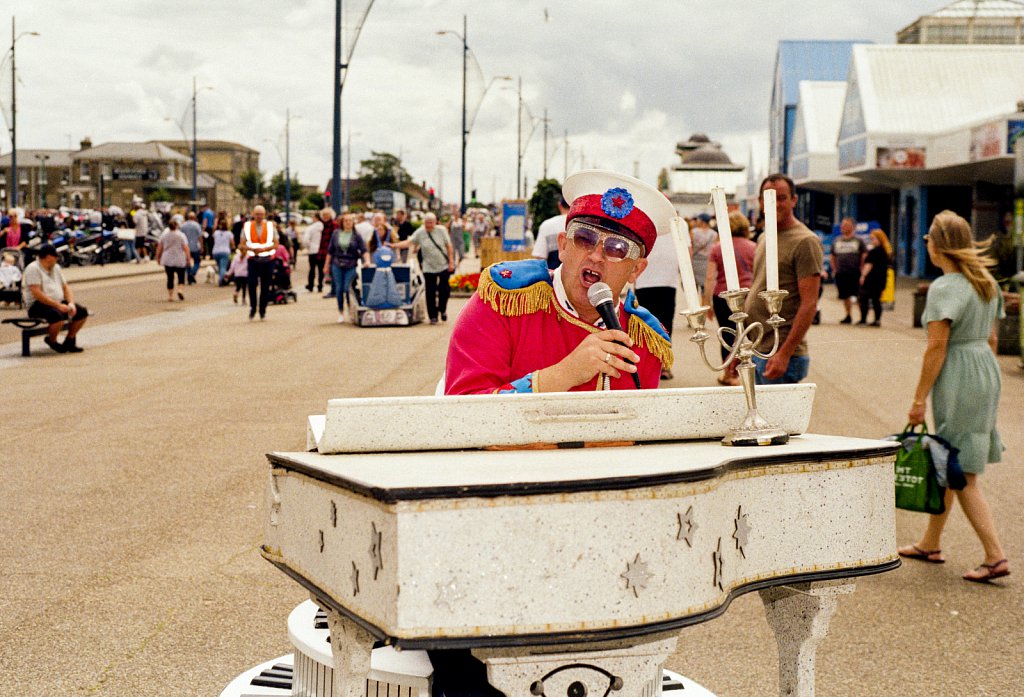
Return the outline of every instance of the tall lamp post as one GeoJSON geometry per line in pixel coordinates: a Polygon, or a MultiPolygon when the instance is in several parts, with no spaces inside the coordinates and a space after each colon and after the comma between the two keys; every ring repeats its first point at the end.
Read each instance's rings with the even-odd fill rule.
{"type": "Polygon", "coordinates": [[[282,153],[279,146],[279,141],[264,140],[274,145],[285,167],[285,200],[286,204],[285,215],[285,228],[290,220],[291,186],[290,171],[290,123],[292,119],[301,118],[301,115],[294,116],[290,114],[290,109],[286,109],[286,118],[284,131],[285,139],[285,151],[282,153]]]}
{"type": "Polygon", "coordinates": [[[11,83],[12,87],[11,100],[11,121],[9,130],[12,144],[11,171],[11,207],[17,207],[19,203],[18,187],[16,128],[16,56],[15,49],[17,41],[24,36],[39,36],[39,32],[23,32],[17,35],[15,27],[15,19],[12,15],[11,26],[11,33],[12,39],[9,51],[11,58],[11,83]]]}
{"type": "Polygon", "coordinates": [[[437,35],[451,34],[461,40],[463,48],[462,97],[461,156],[461,183],[460,212],[465,215],[466,207],[466,150],[468,133],[467,128],[467,64],[468,58],[467,29],[467,16],[463,15],[463,30],[461,34],[453,30],[438,30],[437,35]]]}

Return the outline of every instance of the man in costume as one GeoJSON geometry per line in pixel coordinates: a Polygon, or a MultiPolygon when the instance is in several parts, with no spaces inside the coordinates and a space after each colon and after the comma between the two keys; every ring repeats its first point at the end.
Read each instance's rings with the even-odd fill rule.
{"type": "Polygon", "coordinates": [[[569,176],[563,188],[563,196],[570,204],[565,231],[557,235],[561,266],[550,272],[544,259],[496,263],[483,271],[478,290],[460,314],[450,342],[446,368],[446,394],[526,393],[634,388],[631,372],[638,375],[642,388],[657,388],[662,368],[672,367],[671,339],[657,319],[638,304],[631,289],[622,302],[618,302],[622,289],[642,273],[658,235],[668,233],[675,210],[662,193],[637,179],[607,171],[587,170],[569,176]],[[616,314],[624,331],[608,329],[587,297],[589,288],[600,281],[608,285],[616,302],[616,314]]]}

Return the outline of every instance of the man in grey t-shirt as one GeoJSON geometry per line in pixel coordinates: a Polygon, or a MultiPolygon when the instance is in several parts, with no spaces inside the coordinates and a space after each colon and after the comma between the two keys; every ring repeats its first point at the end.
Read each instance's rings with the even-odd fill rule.
{"type": "Polygon", "coordinates": [[[438,313],[442,321],[447,321],[447,304],[450,292],[449,277],[454,270],[454,254],[447,229],[437,224],[436,214],[428,213],[424,216],[423,225],[406,240],[390,245],[395,249],[404,249],[412,246],[412,254],[422,250],[427,310],[431,324],[438,324],[438,313]]]}
{"type": "Polygon", "coordinates": [[[44,342],[57,353],[76,353],[84,350],[76,344],[76,336],[88,317],[88,310],[83,306],[75,303],[73,295],[65,280],[57,260],[58,256],[54,245],[47,244],[40,246],[36,261],[27,266],[23,275],[23,298],[30,317],[44,320],[49,324],[48,335],[44,342]],[[71,321],[64,344],[57,342],[62,325],[66,321],[71,321]]]}
{"type": "Polygon", "coordinates": [[[192,261],[192,265],[188,269],[188,284],[192,285],[196,283],[196,278],[200,265],[202,257],[202,239],[203,233],[202,229],[197,221],[197,215],[193,212],[189,212],[187,219],[181,226],[181,232],[186,236],[192,261]]]}

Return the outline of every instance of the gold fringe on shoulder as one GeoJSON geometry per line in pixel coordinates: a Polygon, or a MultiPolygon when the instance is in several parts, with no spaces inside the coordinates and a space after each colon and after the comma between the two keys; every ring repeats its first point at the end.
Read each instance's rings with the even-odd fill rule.
{"type": "Polygon", "coordinates": [[[494,311],[504,316],[519,316],[531,314],[538,311],[550,312],[554,296],[553,289],[549,283],[539,281],[525,288],[508,290],[501,288],[491,277],[489,269],[485,269],[481,274],[477,292],[482,301],[490,305],[494,311]]]}
{"type": "Polygon", "coordinates": [[[660,361],[664,369],[671,369],[674,361],[674,357],[671,344],[660,335],[637,315],[629,314],[627,332],[634,343],[643,346],[660,361]]]}

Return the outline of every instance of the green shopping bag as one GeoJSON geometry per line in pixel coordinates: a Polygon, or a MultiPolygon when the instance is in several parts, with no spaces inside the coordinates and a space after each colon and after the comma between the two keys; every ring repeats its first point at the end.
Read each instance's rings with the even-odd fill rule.
{"type": "Polygon", "coordinates": [[[923,423],[920,434],[908,423],[897,439],[901,445],[895,460],[895,507],[906,510],[934,514],[944,513],[945,509],[944,501],[945,489],[939,485],[930,453],[922,442],[923,436],[927,435],[927,428],[923,423]]]}

